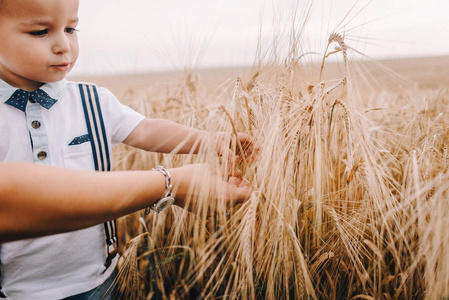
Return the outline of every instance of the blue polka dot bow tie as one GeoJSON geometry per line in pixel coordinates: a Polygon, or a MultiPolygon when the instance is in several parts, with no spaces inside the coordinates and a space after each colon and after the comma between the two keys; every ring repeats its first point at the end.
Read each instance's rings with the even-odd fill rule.
{"type": "Polygon", "coordinates": [[[49,96],[46,92],[40,89],[36,90],[32,92],[24,91],[26,90],[17,89],[12,95],[5,103],[14,107],[24,112],[25,112],[28,101],[35,102],[47,109],[50,109],[57,101],[49,96]]]}

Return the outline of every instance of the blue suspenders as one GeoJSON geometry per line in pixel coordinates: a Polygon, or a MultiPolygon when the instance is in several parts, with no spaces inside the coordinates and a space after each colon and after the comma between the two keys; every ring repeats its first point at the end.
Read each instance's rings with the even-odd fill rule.
{"type": "MultiPolygon", "coordinates": [[[[85,84],[79,84],[79,88],[87,127],[93,154],[95,167],[95,171],[110,171],[111,169],[109,147],[107,139],[96,86],[85,84]]],[[[104,264],[105,268],[103,272],[109,267],[112,261],[117,254],[118,250],[118,243],[116,227],[116,220],[112,220],[104,223],[107,247],[108,252],[108,256],[104,264]]],[[[2,291],[1,280],[1,243],[0,246],[0,298],[7,298],[2,291]]]]}
{"type": "MultiPolygon", "coordinates": [[[[95,85],[79,84],[79,88],[85,116],[86,123],[91,144],[95,167],[96,171],[111,171],[110,155],[109,148],[98,96],[97,90],[95,85]]],[[[108,252],[108,256],[104,265],[105,269],[103,272],[109,267],[113,259],[116,255],[118,251],[118,243],[116,227],[116,220],[112,220],[104,223],[107,247],[108,252]]]]}
{"type": "Polygon", "coordinates": [[[0,245],[0,298],[6,298],[6,297],[3,292],[2,290],[1,279],[1,243],[0,245]]]}

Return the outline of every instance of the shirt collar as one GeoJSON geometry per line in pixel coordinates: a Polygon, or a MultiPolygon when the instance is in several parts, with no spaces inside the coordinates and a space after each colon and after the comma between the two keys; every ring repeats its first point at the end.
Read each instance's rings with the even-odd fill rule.
{"type": "MultiPolygon", "coordinates": [[[[40,89],[41,89],[47,93],[50,97],[56,100],[59,100],[63,94],[64,91],[67,86],[67,81],[68,80],[64,79],[63,80],[55,82],[47,83],[40,87],[40,89]]],[[[18,88],[12,86],[7,83],[1,79],[0,80],[0,102],[2,102],[3,103],[7,101],[18,88]]]]}

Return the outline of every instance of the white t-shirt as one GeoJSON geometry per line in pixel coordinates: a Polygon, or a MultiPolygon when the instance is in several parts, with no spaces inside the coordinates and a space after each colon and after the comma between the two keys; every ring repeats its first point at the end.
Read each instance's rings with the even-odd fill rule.
{"type": "MultiPolygon", "coordinates": [[[[104,226],[100,225],[78,231],[39,238],[6,243],[1,245],[2,276],[1,280],[4,292],[8,299],[43,299],[47,300],[63,298],[93,289],[105,281],[116,267],[117,257],[103,275],[107,253],[104,226]]],[[[0,147],[0,161],[11,162],[26,162],[50,165],[74,169],[95,170],[90,142],[83,142],[83,137],[88,133],[81,101],[78,83],[63,81],[46,84],[40,88],[51,97],[58,100],[49,110],[36,103],[28,103],[25,112],[5,103],[17,89],[0,80],[0,126],[1,130],[0,147]],[[43,150],[47,153],[45,159],[36,155],[43,150]],[[29,125],[34,121],[40,122],[38,128],[29,125]]],[[[104,88],[97,88],[108,141],[110,147],[123,141],[145,117],[120,103],[112,93],[104,88]]]]}

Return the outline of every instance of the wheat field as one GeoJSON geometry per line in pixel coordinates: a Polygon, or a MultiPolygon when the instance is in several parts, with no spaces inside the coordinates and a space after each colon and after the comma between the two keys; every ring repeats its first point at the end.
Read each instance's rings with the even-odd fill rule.
{"type": "MultiPolygon", "coordinates": [[[[229,70],[205,70],[173,73],[85,79],[110,88],[120,100],[149,117],[165,118],[208,131],[245,132],[254,136],[260,144],[259,159],[252,162],[243,162],[238,166],[254,189],[249,201],[232,209],[230,216],[220,213],[209,215],[205,205],[195,215],[175,206],[160,214],[139,212],[119,220],[120,248],[119,276],[116,283],[123,299],[449,299],[449,172],[449,135],[447,109],[449,102],[449,57],[385,61],[381,63],[354,59],[343,35],[335,34],[330,37],[321,62],[313,64],[294,54],[285,60],[229,70]]],[[[188,163],[207,162],[219,173],[226,167],[215,152],[212,143],[206,143],[198,155],[184,155],[148,153],[121,145],[114,149],[115,170],[149,170],[158,165],[174,167],[188,163]]],[[[202,195],[207,202],[207,189],[202,195]]]]}

